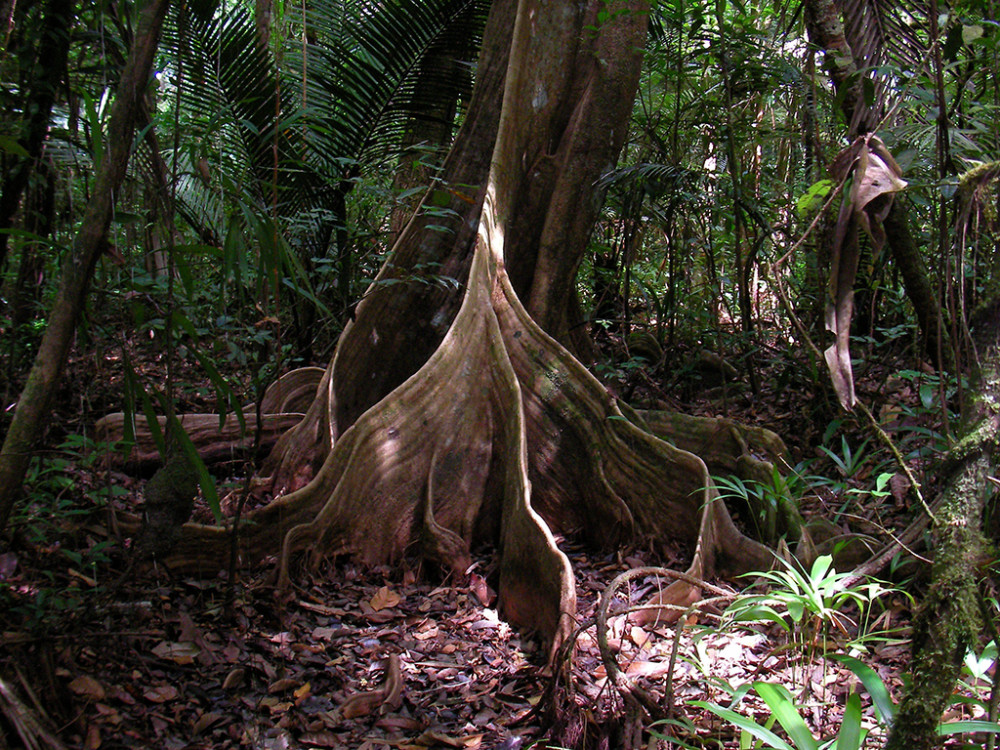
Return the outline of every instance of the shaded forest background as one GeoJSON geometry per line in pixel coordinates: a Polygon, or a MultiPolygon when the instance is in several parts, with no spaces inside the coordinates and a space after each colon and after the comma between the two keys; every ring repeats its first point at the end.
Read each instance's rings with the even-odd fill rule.
{"type": "MultiPolygon", "coordinates": [[[[310,567],[295,596],[271,594],[271,565],[240,570],[236,553],[207,576],[171,575],[161,561],[187,519],[232,526],[275,495],[252,479],[276,440],[306,412],[321,372],[309,369],[272,412],[266,392],[285,372],[326,365],[363,301],[400,285],[460,297],[471,282],[441,262],[378,275],[415,212],[427,236],[451,236],[471,186],[445,181],[445,159],[470,111],[490,5],[479,0],[367,2],[86,4],[9,1],[2,10],[0,150],[0,433],[6,435],[39,354],[102,197],[97,183],[113,161],[122,166],[89,272],[72,284],[82,304],[67,320],[73,347],[56,374],[19,481],[2,487],[3,737],[53,746],[251,746],[360,747],[377,735],[401,747],[636,746],[739,746],[741,734],[773,747],[881,745],[904,694],[909,642],[941,644],[910,619],[922,599],[932,618],[940,592],[973,592],[944,661],[945,732],[955,746],[992,746],[997,710],[995,437],[972,430],[991,419],[998,230],[1000,54],[993,3],[805,3],[660,2],[650,9],[641,76],[622,154],[594,183],[602,202],[575,279],[571,312],[551,331],[615,397],[637,410],[721,418],[774,431],[786,447],[770,476],[716,470],[710,480],[744,533],[776,551],[774,571],[719,590],[701,620],[686,608],[676,627],[653,623],[650,638],[632,627],[643,615],[608,613],[644,600],[670,577],[652,567],[685,568],[692,550],[643,540],[615,553],[560,535],[577,571],[579,625],[574,666],[548,680],[546,646],[512,633],[495,611],[499,574],[489,545],[473,549],[464,569],[408,558],[374,570],[335,558],[310,567]],[[953,542],[964,556],[952,590],[930,563],[946,546],[949,476],[980,454],[987,457],[959,521],[984,535],[953,542]],[[156,8],[165,14],[150,77],[140,76],[131,131],[117,131],[113,106],[156,8]],[[461,664],[412,656],[424,641],[497,654],[463,681],[461,664]],[[753,670],[709,678],[720,632],[753,670]],[[257,651],[247,643],[267,629],[302,634],[257,651]],[[115,662],[97,643],[110,639],[142,658],[115,662]],[[676,686],[663,673],[677,674],[678,652],[700,677],[676,686]],[[166,486],[165,525],[149,529],[158,494],[166,486]],[[421,678],[439,687],[403,693],[403,675],[421,678]],[[150,477],[176,453],[182,469],[150,477]],[[858,691],[829,692],[829,684],[850,679],[858,691]],[[103,433],[94,425],[113,412],[121,416],[103,433]],[[191,664],[211,673],[201,690],[191,664]],[[465,717],[453,697],[477,708],[465,717]]],[[[602,4],[593,33],[627,10],[602,4]]],[[[936,743],[940,710],[916,746],[936,743]]],[[[708,454],[732,436],[702,435],[708,454]]]]}

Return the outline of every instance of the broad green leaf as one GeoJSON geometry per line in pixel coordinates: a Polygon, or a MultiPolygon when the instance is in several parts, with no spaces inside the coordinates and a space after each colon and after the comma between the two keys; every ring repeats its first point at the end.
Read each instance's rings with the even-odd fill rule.
{"type": "Polygon", "coordinates": [[[753,687],[765,702],[794,743],[797,750],[818,750],[818,743],[811,731],[795,707],[795,700],[788,690],[782,686],[763,682],[756,682],[753,687]]]}
{"type": "Polygon", "coordinates": [[[705,709],[711,712],[740,729],[747,732],[758,739],[766,743],[768,747],[778,750],[796,750],[787,742],[771,731],[762,726],[753,720],[736,712],[705,701],[691,701],[691,705],[705,709]]]}
{"type": "Polygon", "coordinates": [[[861,725],[862,716],[860,696],[856,693],[852,693],[848,698],[842,718],[842,723],[837,737],[836,750],[860,750],[863,735],[861,725]]]}
{"type": "Polygon", "coordinates": [[[873,669],[856,658],[842,654],[834,654],[829,657],[844,664],[861,682],[870,695],[873,704],[878,714],[880,723],[885,727],[890,724],[895,714],[895,706],[887,689],[882,679],[873,669]]]}
{"type": "Polygon", "coordinates": [[[29,159],[29,154],[25,148],[15,139],[8,136],[0,135],[0,151],[13,154],[21,158],[29,159]]]}
{"type": "Polygon", "coordinates": [[[964,44],[970,44],[984,35],[983,27],[979,25],[963,25],[962,30],[962,37],[964,44]]]}
{"type": "Polygon", "coordinates": [[[827,179],[823,179],[813,184],[803,195],[799,197],[796,203],[796,209],[800,218],[804,219],[816,211],[820,207],[834,185],[834,181],[827,179]]]}
{"type": "Polygon", "coordinates": [[[996,722],[969,720],[967,721],[957,721],[939,725],[937,733],[941,736],[947,736],[958,734],[978,732],[994,734],[1000,734],[1000,723],[996,722]]]}

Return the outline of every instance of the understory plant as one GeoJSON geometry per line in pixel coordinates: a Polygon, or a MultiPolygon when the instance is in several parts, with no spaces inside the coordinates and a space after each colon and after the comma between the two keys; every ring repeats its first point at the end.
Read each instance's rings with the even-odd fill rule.
{"type": "MultiPolygon", "coordinates": [[[[845,702],[836,736],[816,737],[799,708],[799,702],[784,685],[760,681],[732,690],[733,698],[727,707],[710,701],[692,701],[691,705],[709,711],[730,724],[740,732],[740,749],[771,748],[778,750],[858,750],[869,745],[871,731],[875,726],[887,731],[895,716],[896,706],[881,677],[870,667],[859,660],[846,655],[833,655],[835,659],[848,668],[858,679],[871,699],[871,712],[863,712],[861,697],[856,691],[850,693],[845,702]],[[762,699],[768,710],[760,721],[735,710],[751,690],[762,699]],[[775,732],[775,724],[783,730],[783,736],[775,732]]],[[[940,738],[969,734],[980,737],[1000,734],[1000,723],[987,720],[956,720],[943,723],[937,728],[940,738]]],[[[963,747],[983,747],[980,741],[963,747]]],[[[832,706],[826,705],[823,713],[828,716],[832,706]]]]}

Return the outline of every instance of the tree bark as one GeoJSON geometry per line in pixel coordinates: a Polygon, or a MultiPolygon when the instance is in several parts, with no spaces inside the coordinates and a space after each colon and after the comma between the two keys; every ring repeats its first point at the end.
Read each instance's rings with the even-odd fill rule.
{"type": "Polygon", "coordinates": [[[94,268],[107,243],[106,236],[115,205],[115,197],[125,175],[133,139],[134,125],[149,78],[169,0],[151,0],[142,10],[131,50],[117,90],[109,121],[109,149],[97,173],[93,194],[77,235],[62,267],[59,286],[46,329],[0,452],[0,531],[5,527],[22,483],[33,449],[45,423],[58,382],[63,372],[76,327],[80,320],[94,268]]]}
{"type": "MultiPolygon", "coordinates": [[[[42,151],[56,94],[64,74],[69,46],[69,33],[73,19],[73,3],[69,0],[49,0],[45,9],[45,24],[42,31],[35,62],[35,72],[27,83],[31,88],[22,111],[27,113],[19,141],[27,156],[12,156],[13,164],[6,172],[0,194],[0,229],[11,229],[23,194],[35,165],[42,156],[42,151]]],[[[8,235],[0,232],[0,270],[4,269],[8,248],[8,235]]]]}
{"type": "Polygon", "coordinates": [[[936,729],[950,700],[967,650],[978,642],[983,626],[979,584],[993,554],[980,529],[986,503],[995,492],[991,480],[996,473],[1000,435],[1000,416],[996,408],[1000,394],[1000,300],[995,300],[974,320],[976,350],[981,354],[977,388],[968,435],[950,452],[941,503],[934,524],[932,583],[915,620],[912,644],[911,683],[901,703],[886,746],[887,750],[929,750],[941,744],[936,729]]]}

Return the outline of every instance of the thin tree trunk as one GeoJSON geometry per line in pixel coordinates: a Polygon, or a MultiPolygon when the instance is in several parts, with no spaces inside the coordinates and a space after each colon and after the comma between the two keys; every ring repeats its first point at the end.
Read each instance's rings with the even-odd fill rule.
{"type": "MultiPolygon", "coordinates": [[[[65,69],[69,44],[69,31],[73,15],[73,3],[69,0],[49,0],[45,12],[45,27],[42,32],[36,58],[37,71],[30,82],[31,90],[24,107],[27,116],[20,141],[28,155],[23,157],[13,156],[14,164],[4,177],[4,181],[0,195],[0,229],[8,229],[13,226],[13,221],[34,165],[41,156],[53,104],[65,69]]],[[[0,269],[4,268],[8,247],[8,235],[0,232],[0,269]]]]}
{"type": "Polygon", "coordinates": [[[144,96],[169,0],[151,0],[141,13],[136,35],[118,87],[109,122],[109,150],[99,168],[92,197],[79,232],[63,265],[59,287],[46,329],[0,453],[0,531],[5,527],[22,483],[34,446],[41,433],[51,406],[52,398],[64,369],[74,334],[86,301],[89,285],[95,266],[107,243],[106,234],[114,210],[116,194],[122,183],[128,163],[136,118],[144,96]]]}

